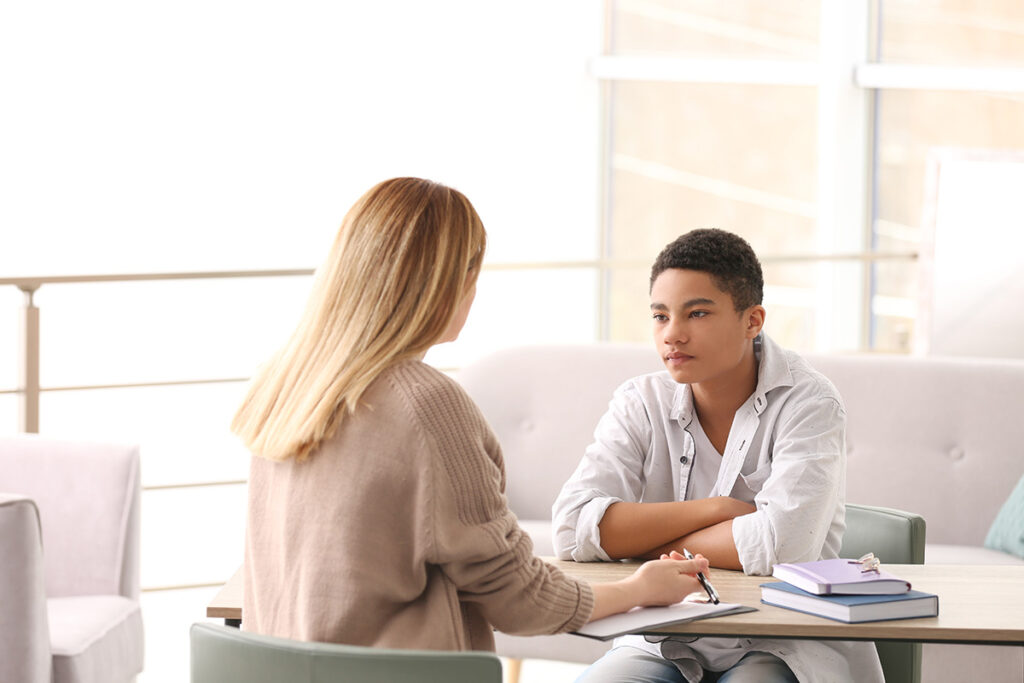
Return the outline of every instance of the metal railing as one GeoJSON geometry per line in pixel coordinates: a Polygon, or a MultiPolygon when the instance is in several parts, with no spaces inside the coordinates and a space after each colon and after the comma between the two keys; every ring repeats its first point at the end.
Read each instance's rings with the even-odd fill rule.
{"type": "MultiPolygon", "coordinates": [[[[0,390],[0,394],[15,394],[19,396],[19,425],[22,431],[32,433],[39,432],[40,393],[48,391],[64,391],[190,385],[248,381],[243,377],[196,379],[187,380],[50,387],[40,386],[40,311],[33,298],[42,286],[94,283],[245,278],[312,276],[314,269],[308,268],[194,272],[45,276],[0,278],[0,286],[14,286],[23,292],[24,300],[21,312],[21,355],[18,361],[19,370],[18,387],[12,390],[0,390]]],[[[483,271],[572,269],[593,269],[603,273],[620,268],[649,268],[649,262],[611,259],[484,264],[483,271]]],[[[890,252],[856,252],[852,253],[767,255],[761,258],[763,264],[852,261],[866,263],[884,260],[915,260],[919,255],[914,251],[894,251],[890,252]]],[[[601,301],[599,319],[609,316],[607,301],[601,301]]]]}
{"type": "Polygon", "coordinates": [[[38,434],[40,394],[44,391],[55,391],[181,385],[233,381],[245,381],[245,378],[234,378],[122,384],[58,387],[43,388],[40,384],[40,311],[34,300],[35,293],[44,285],[110,282],[133,282],[142,281],[280,277],[310,275],[314,273],[312,269],[153,273],[147,274],[119,274],[0,278],[0,285],[15,286],[24,293],[24,300],[21,312],[21,355],[19,362],[18,388],[12,392],[20,395],[19,408],[19,419],[21,431],[38,434]]]}

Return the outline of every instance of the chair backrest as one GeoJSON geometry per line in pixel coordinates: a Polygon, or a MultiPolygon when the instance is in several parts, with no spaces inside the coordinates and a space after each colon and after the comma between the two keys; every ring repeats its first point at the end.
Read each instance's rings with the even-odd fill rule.
{"type": "Polygon", "coordinates": [[[477,404],[495,433],[503,451],[507,477],[506,492],[510,508],[521,520],[549,520],[551,508],[561,489],[579,463],[587,446],[592,442],[594,430],[617,387],[630,378],[664,369],[652,345],[594,344],[521,346],[499,350],[467,365],[458,372],[457,379],[477,404]]]}
{"type": "Polygon", "coordinates": [[[51,655],[46,606],[45,577],[41,543],[41,532],[38,511],[33,501],[23,495],[0,493],[0,681],[17,681],[21,683],[50,683],[51,655]]]}
{"type": "MultiPolygon", "coordinates": [[[[926,527],[924,518],[916,514],[893,509],[853,504],[846,504],[846,528],[839,557],[856,558],[871,552],[881,559],[883,568],[886,563],[901,564],[923,564],[926,527]]],[[[920,683],[922,647],[919,643],[875,642],[887,683],[920,683]]]]}
{"type": "Polygon", "coordinates": [[[35,435],[0,437],[0,490],[21,494],[34,500],[39,510],[45,547],[46,593],[49,598],[86,595],[120,595],[133,599],[139,598],[139,500],[140,496],[139,453],[136,446],[56,440],[35,435]]]}
{"type": "Polygon", "coordinates": [[[846,505],[846,527],[840,552],[840,557],[855,558],[872,551],[883,563],[898,564],[924,564],[926,527],[925,519],[919,515],[905,511],[881,507],[855,504],[846,505]]]}
{"type": "Polygon", "coordinates": [[[502,683],[501,661],[493,653],[400,650],[297,641],[243,632],[236,628],[209,623],[198,623],[191,626],[191,683],[221,683],[225,681],[245,681],[249,683],[373,683],[384,681],[391,683],[502,683]]]}

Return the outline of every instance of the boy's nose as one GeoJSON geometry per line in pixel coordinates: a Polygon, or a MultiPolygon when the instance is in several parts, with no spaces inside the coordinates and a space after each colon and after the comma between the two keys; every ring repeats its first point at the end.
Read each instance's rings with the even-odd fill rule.
{"type": "Polygon", "coordinates": [[[663,337],[664,344],[672,344],[679,342],[686,341],[686,337],[685,326],[675,322],[672,322],[666,326],[663,337]]]}

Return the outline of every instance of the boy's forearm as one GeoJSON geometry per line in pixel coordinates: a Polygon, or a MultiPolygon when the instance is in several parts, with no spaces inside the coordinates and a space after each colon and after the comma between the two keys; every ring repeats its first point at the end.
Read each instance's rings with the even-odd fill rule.
{"type": "Polygon", "coordinates": [[[682,553],[684,547],[692,553],[699,553],[707,557],[712,567],[737,570],[743,570],[743,566],[739,559],[732,532],[732,518],[693,532],[676,539],[645,554],[644,558],[657,558],[663,553],[668,553],[672,550],[682,553]]]}
{"type": "Polygon", "coordinates": [[[750,511],[753,506],[725,497],[717,497],[697,500],[660,503],[633,503],[619,502],[608,507],[599,525],[602,549],[613,559],[618,559],[648,556],[658,557],[656,550],[683,537],[750,511]]]}

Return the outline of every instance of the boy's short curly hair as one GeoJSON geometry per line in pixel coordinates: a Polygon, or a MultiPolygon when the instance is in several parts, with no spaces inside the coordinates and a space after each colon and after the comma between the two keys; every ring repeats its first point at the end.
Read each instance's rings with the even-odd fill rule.
{"type": "Polygon", "coordinates": [[[666,246],[655,260],[651,270],[650,287],[663,271],[674,268],[698,271],[708,273],[717,287],[731,296],[736,311],[742,311],[756,304],[761,304],[763,297],[763,277],[760,264],[751,246],[742,238],[732,233],[718,229],[697,229],[684,234],[666,246]]]}

